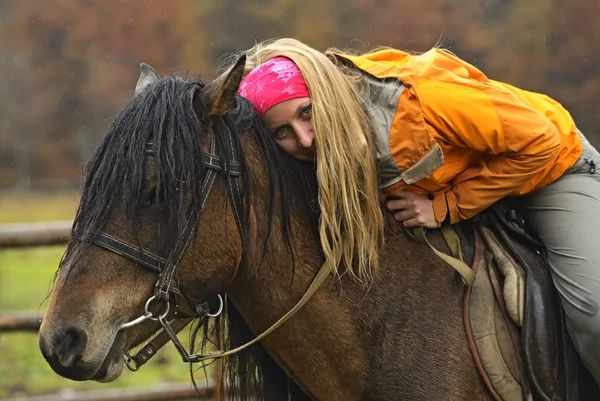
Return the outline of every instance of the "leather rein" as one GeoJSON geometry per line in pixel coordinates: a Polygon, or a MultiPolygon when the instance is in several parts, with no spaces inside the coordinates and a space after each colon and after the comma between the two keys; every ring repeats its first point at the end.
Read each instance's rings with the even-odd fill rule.
{"type": "MultiPolygon", "coordinates": [[[[195,318],[216,317],[222,312],[224,304],[221,295],[217,295],[219,306],[217,312],[210,314],[208,301],[192,306],[178,288],[175,279],[178,264],[184,255],[189,243],[194,236],[194,232],[218,173],[225,174],[229,189],[228,194],[242,241],[242,247],[245,243],[245,227],[242,196],[240,190],[241,165],[235,156],[233,137],[234,128],[228,119],[224,119],[227,126],[227,135],[231,151],[231,159],[225,162],[216,155],[215,140],[212,141],[210,153],[203,152],[203,163],[208,168],[201,185],[200,206],[199,211],[191,210],[188,214],[185,225],[170,259],[166,259],[147,250],[130,244],[108,233],[97,231],[90,241],[94,244],[126,258],[154,272],[158,273],[158,277],[153,295],[146,301],[144,313],[138,317],[120,326],[119,330],[125,330],[148,321],[159,322],[161,330],[134,355],[125,352],[125,364],[131,371],[136,371],[152,357],[165,344],[172,341],[185,363],[195,363],[231,355],[259,341],[277,328],[298,311],[313,295],[333,270],[329,263],[325,262],[319,271],[305,294],[295,306],[263,333],[244,345],[228,351],[218,351],[205,354],[189,354],[176,335],[195,318]],[[157,314],[150,311],[150,307],[154,302],[163,304],[163,312],[157,314]],[[175,316],[172,321],[167,318],[171,307],[171,301],[175,302],[175,316]]],[[[145,148],[145,154],[154,154],[154,144],[150,141],[145,148]]]]}

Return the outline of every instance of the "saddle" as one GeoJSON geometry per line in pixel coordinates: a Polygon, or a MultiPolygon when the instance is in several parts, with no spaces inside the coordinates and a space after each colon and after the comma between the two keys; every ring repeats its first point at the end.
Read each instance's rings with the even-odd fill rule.
{"type": "Polygon", "coordinates": [[[475,275],[475,282],[465,290],[463,314],[467,335],[475,361],[485,383],[496,400],[544,400],[551,401],[600,400],[600,390],[596,383],[582,363],[570,340],[558,294],[553,284],[543,245],[532,235],[518,212],[505,200],[494,205],[476,218],[451,226],[461,240],[462,259],[471,266],[475,275]]]}

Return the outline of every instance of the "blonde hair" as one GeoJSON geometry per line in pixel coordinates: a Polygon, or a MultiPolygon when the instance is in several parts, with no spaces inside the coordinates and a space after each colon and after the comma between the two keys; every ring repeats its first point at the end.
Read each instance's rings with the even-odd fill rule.
{"type": "Polygon", "coordinates": [[[378,254],[383,244],[383,231],[384,225],[379,196],[377,167],[370,119],[353,84],[357,78],[337,64],[332,52],[322,53],[294,39],[280,39],[259,43],[246,52],[246,74],[259,65],[277,56],[283,56],[293,60],[301,72],[309,90],[312,105],[316,147],[316,166],[319,188],[318,192],[321,215],[319,223],[320,241],[326,259],[337,269],[340,263],[345,263],[345,272],[364,282],[377,275],[379,262],[378,254]],[[352,270],[353,261],[357,264],[358,272],[352,270]]]}

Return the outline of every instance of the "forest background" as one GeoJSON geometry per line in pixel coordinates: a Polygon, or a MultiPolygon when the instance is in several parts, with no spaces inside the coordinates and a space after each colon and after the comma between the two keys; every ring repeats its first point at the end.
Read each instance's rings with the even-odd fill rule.
{"type": "Polygon", "coordinates": [[[61,0],[0,0],[0,188],[75,188],[80,183],[81,165],[112,119],[131,97],[141,62],[149,63],[162,74],[179,73],[199,74],[211,79],[225,54],[252,46],[255,42],[276,37],[295,37],[321,50],[332,47],[366,50],[382,45],[423,52],[439,43],[479,68],[488,76],[526,89],[545,93],[560,101],[573,115],[579,127],[595,145],[600,145],[600,114],[597,109],[600,97],[600,28],[597,21],[600,16],[600,0],[342,0],[312,1],[273,0],[172,0],[61,0]]]}

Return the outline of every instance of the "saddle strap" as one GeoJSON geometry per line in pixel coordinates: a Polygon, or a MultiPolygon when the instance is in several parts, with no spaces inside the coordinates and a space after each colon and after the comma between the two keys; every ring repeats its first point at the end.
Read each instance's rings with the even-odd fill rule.
{"type": "Polygon", "coordinates": [[[462,261],[462,256],[460,248],[460,241],[457,234],[451,226],[442,226],[441,230],[442,234],[447,242],[454,257],[446,254],[436,249],[429,241],[426,236],[426,228],[422,227],[415,228],[410,231],[407,231],[408,235],[415,240],[426,245],[440,258],[457,271],[460,275],[465,285],[470,286],[475,280],[475,274],[471,268],[467,264],[462,261]]]}
{"type": "Polygon", "coordinates": [[[462,249],[459,236],[455,230],[450,226],[442,226],[440,229],[443,236],[451,252],[452,256],[464,262],[464,259],[462,253],[462,249]]]}

